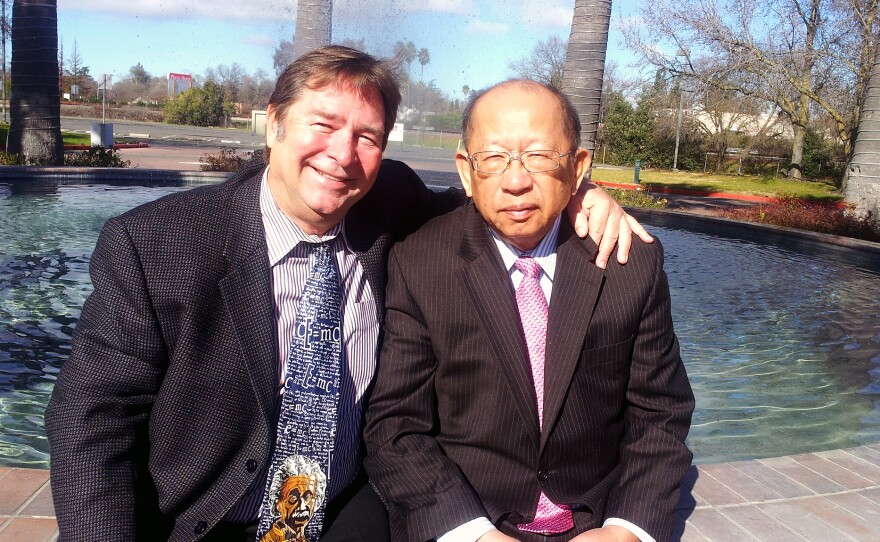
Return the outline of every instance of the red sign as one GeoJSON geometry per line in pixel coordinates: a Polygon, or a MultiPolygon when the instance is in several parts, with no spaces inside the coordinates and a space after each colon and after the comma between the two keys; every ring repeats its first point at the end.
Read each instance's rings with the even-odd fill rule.
{"type": "Polygon", "coordinates": [[[187,74],[169,73],[168,74],[167,78],[170,80],[179,80],[190,81],[192,80],[192,76],[187,74]]]}

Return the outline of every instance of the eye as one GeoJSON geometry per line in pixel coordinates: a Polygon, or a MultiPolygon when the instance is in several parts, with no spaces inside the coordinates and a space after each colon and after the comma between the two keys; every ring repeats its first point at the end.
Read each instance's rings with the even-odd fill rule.
{"type": "Polygon", "coordinates": [[[372,134],[362,134],[358,137],[360,142],[371,146],[377,146],[378,144],[376,136],[372,134]]]}
{"type": "Polygon", "coordinates": [[[317,131],[324,133],[329,133],[334,129],[330,125],[320,122],[315,122],[310,126],[317,131]]]}

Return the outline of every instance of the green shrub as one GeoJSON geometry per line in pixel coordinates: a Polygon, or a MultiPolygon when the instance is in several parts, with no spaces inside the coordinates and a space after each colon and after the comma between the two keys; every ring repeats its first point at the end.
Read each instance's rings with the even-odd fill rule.
{"type": "Polygon", "coordinates": [[[650,191],[640,189],[634,190],[630,190],[611,188],[604,188],[621,206],[648,208],[666,208],[669,201],[665,198],[659,198],[650,193],[650,191]]]}
{"type": "Polygon", "coordinates": [[[19,154],[11,154],[4,152],[0,151],[0,165],[27,165],[25,160],[23,156],[19,154]]]}
{"type": "Polygon", "coordinates": [[[207,81],[202,88],[194,87],[165,102],[163,109],[164,118],[167,123],[201,126],[220,126],[224,124],[224,120],[233,112],[233,106],[231,102],[224,101],[222,87],[211,81],[207,81]]]}
{"type": "Polygon", "coordinates": [[[66,153],[64,159],[64,165],[68,166],[91,167],[106,167],[123,168],[130,167],[131,163],[129,160],[123,160],[120,156],[118,150],[112,148],[106,149],[98,146],[94,146],[89,149],[84,151],[66,153]]]}
{"type": "Polygon", "coordinates": [[[759,205],[722,211],[721,216],[732,219],[763,223],[872,241],[880,243],[880,220],[872,217],[861,219],[855,217],[845,209],[801,200],[794,198],[785,198],[780,203],[759,205]]]}
{"type": "Polygon", "coordinates": [[[200,166],[200,171],[234,172],[241,168],[247,162],[251,159],[253,153],[247,152],[239,155],[237,149],[222,147],[216,155],[208,153],[199,158],[200,166]]]}

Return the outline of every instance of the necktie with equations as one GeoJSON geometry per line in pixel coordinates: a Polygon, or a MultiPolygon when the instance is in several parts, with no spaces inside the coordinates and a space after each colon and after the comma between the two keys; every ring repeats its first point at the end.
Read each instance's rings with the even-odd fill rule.
{"type": "Polygon", "coordinates": [[[330,471],[336,438],[340,390],[342,353],[341,326],[341,283],[331,248],[332,241],[316,244],[313,249],[316,259],[297,307],[294,333],[286,369],[285,389],[280,408],[275,445],[261,507],[258,534],[259,540],[278,540],[317,541],[322,527],[330,471]]]}

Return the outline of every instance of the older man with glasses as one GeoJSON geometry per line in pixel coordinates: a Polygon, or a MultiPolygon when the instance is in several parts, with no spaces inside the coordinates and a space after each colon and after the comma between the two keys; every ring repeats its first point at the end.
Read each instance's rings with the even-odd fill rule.
{"type": "Polygon", "coordinates": [[[561,215],[590,165],[589,152],[579,146],[579,118],[566,97],[548,85],[519,80],[502,83],[478,95],[465,110],[463,128],[465,149],[457,153],[458,172],[472,204],[431,222],[390,252],[384,343],[364,434],[369,452],[365,464],[372,481],[388,507],[393,541],[410,541],[661,541],[670,539],[679,483],[693,457],[684,442],[695,403],[674,334],[661,245],[634,241],[630,264],[611,262],[605,271],[593,265],[594,242],[578,238],[561,215]]]}

